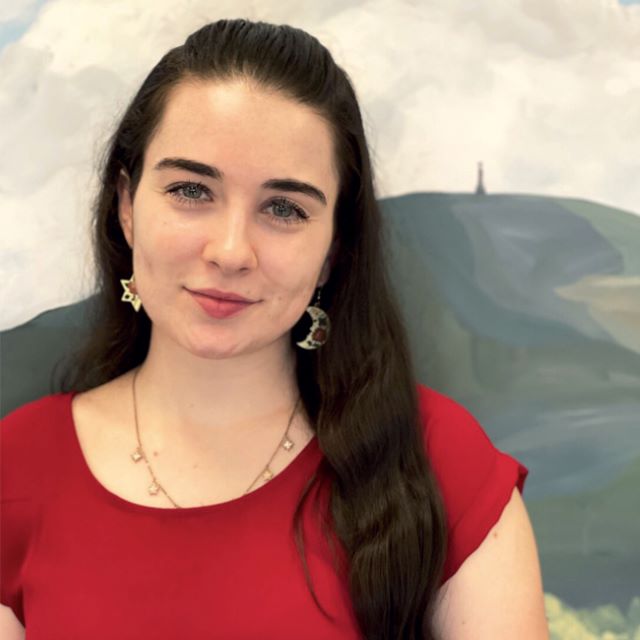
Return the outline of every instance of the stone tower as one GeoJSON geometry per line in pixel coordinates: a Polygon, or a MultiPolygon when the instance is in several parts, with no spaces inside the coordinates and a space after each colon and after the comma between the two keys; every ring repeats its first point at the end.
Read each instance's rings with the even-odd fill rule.
{"type": "Polygon", "coordinates": [[[478,179],[476,188],[475,193],[477,195],[486,195],[486,191],[484,186],[483,177],[483,167],[481,161],[478,164],[478,179]]]}

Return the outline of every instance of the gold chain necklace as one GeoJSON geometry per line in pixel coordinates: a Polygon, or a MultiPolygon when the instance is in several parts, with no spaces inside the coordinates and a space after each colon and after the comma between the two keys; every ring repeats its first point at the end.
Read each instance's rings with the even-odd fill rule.
{"type": "MultiPolygon", "coordinates": [[[[135,451],[131,455],[132,460],[136,463],[143,459],[148,469],[153,482],[148,487],[148,494],[156,496],[160,491],[167,497],[174,507],[181,508],[171,497],[164,488],[158,481],[152,469],[148,459],[143,449],[140,439],[138,422],[135,383],[139,370],[138,368],[134,374],[132,382],[134,414],[137,441],[138,445],[135,451]]],[[[279,443],[264,469],[254,480],[244,493],[246,495],[261,476],[266,481],[270,480],[274,475],[269,466],[281,446],[288,452],[294,447],[294,442],[288,437],[288,433],[301,397],[298,397],[288,421],[284,437],[279,443]]]]}

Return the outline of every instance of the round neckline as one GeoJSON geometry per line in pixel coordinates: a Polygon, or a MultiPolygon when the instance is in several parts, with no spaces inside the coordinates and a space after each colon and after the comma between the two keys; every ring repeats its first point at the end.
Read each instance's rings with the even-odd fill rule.
{"type": "Polygon", "coordinates": [[[281,471],[266,483],[247,493],[223,502],[192,507],[158,507],[132,502],[112,492],[99,481],[90,469],[80,442],[72,410],[72,401],[78,391],[67,392],[66,418],[71,432],[72,445],[78,458],[81,471],[92,491],[100,497],[105,498],[111,503],[126,510],[149,514],[161,514],[171,518],[189,514],[208,514],[248,506],[259,500],[265,500],[285,482],[291,478],[306,461],[319,452],[316,434],[312,437],[294,459],[281,471]]]}

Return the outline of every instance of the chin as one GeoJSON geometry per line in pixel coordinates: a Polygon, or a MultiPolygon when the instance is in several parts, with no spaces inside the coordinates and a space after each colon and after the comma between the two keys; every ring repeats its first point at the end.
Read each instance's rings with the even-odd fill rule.
{"type": "Polygon", "coordinates": [[[178,339],[180,345],[194,356],[205,359],[227,359],[266,350],[278,350],[290,343],[289,331],[272,335],[250,335],[238,328],[220,328],[216,330],[210,327],[200,327],[196,330],[192,330],[178,339]]]}
{"type": "Polygon", "coordinates": [[[190,345],[187,350],[194,356],[200,358],[210,360],[222,360],[232,358],[247,353],[247,349],[242,347],[242,345],[230,345],[226,346],[222,344],[208,345],[203,344],[199,345],[190,345]]]}

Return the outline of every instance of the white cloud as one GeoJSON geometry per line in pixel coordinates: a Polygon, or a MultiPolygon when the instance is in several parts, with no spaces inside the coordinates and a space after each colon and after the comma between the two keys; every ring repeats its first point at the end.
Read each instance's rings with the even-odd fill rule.
{"type": "Polygon", "coordinates": [[[10,22],[17,20],[24,20],[30,18],[37,4],[38,0],[11,0],[0,4],[0,23],[10,22]]]}
{"type": "MultiPolygon", "coordinates": [[[[321,3],[286,0],[274,2],[183,0],[177,13],[173,0],[111,0],[49,0],[23,38],[0,52],[0,119],[11,124],[0,132],[0,211],[4,230],[0,244],[0,305],[4,312],[1,327],[15,326],[48,307],[72,302],[89,293],[91,283],[81,279],[89,246],[85,230],[95,159],[119,112],[160,55],[205,22],[224,17],[243,17],[290,24],[310,31],[328,47],[353,80],[360,98],[377,171],[380,197],[421,190],[470,191],[475,183],[476,160],[484,161],[487,190],[584,197],[640,213],[637,151],[640,139],[640,6],[623,7],[607,0],[494,0],[490,3],[471,3],[466,0],[393,0],[333,1],[321,3]]],[[[13,4],[19,14],[31,3],[13,4]]]]}

